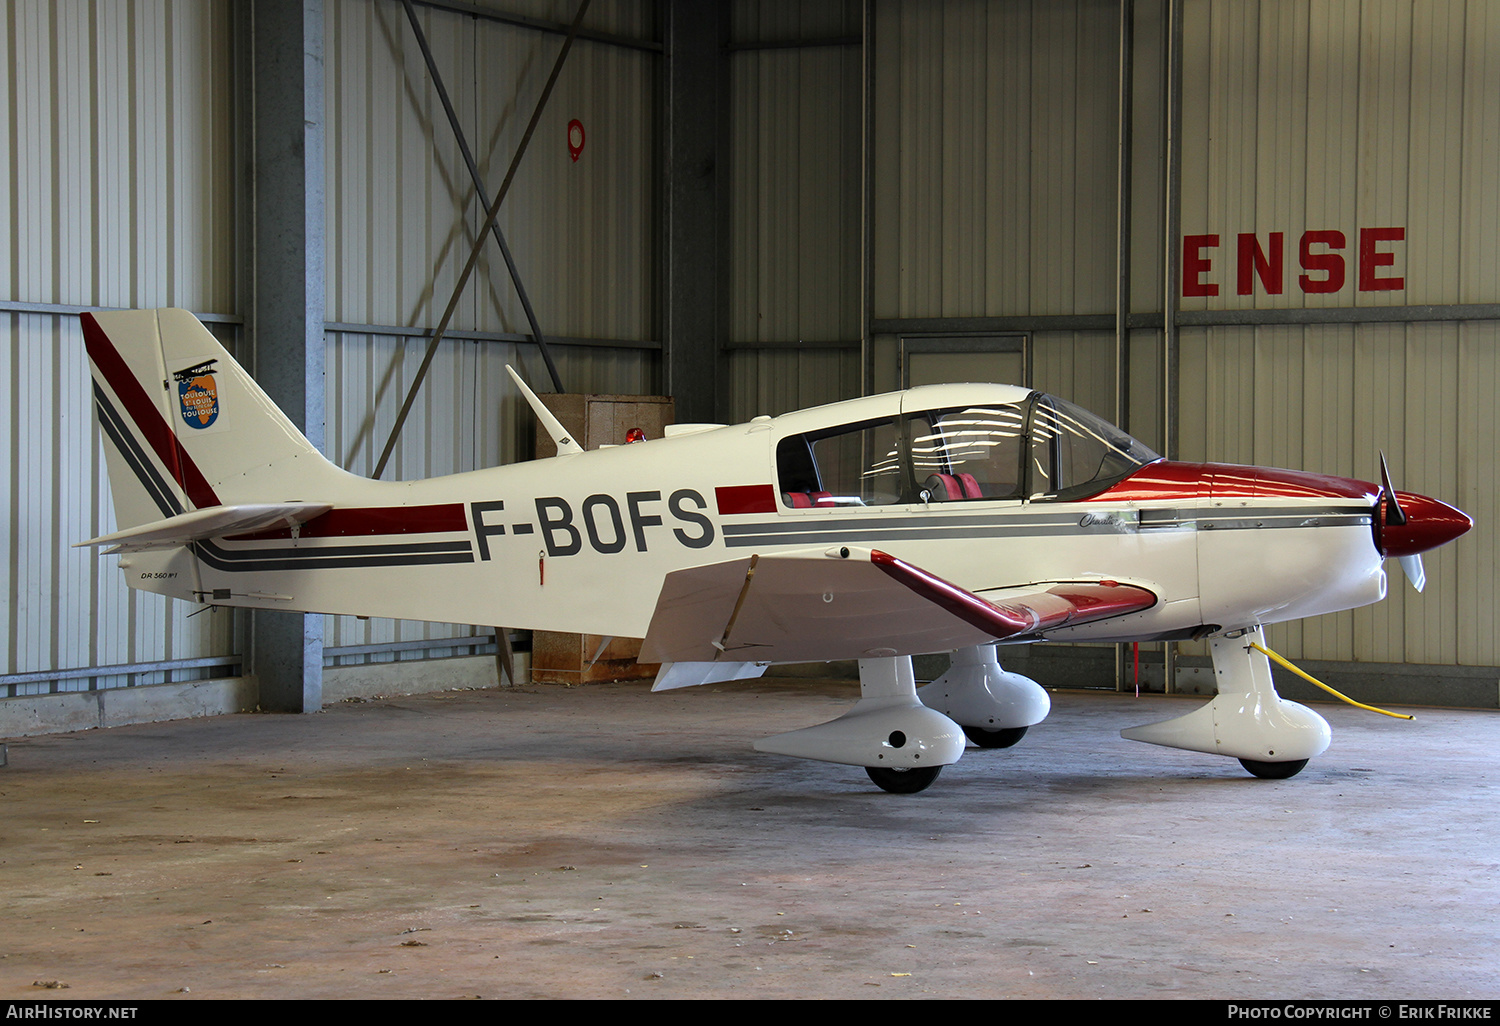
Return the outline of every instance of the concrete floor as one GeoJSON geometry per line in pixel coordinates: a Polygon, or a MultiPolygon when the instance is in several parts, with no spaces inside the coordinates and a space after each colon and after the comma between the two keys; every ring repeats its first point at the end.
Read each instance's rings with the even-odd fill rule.
{"type": "Polygon", "coordinates": [[[1119,728],[1184,712],[1189,700],[1058,693],[1052,717],[1011,751],[971,751],[923,795],[893,796],[874,789],[861,770],[756,754],[754,738],[833,717],[855,699],[855,685],[775,680],[651,695],[640,684],[474,691],[338,705],[317,716],[241,715],[14,740],[0,778],[0,997],[121,998],[219,997],[504,998],[875,997],[1500,998],[1500,839],[1496,809],[1500,714],[1422,710],[1410,724],[1335,705],[1320,707],[1334,726],[1334,747],[1294,780],[1255,781],[1231,761],[1121,741],[1119,728]]]}

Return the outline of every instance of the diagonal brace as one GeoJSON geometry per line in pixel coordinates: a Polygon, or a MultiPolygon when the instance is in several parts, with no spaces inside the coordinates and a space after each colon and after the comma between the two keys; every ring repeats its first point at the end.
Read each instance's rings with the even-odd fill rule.
{"type": "MultiPolygon", "coordinates": [[[[412,0],[401,0],[452,130],[455,136],[482,207],[488,209],[490,200],[471,150],[419,21],[415,14],[412,0]]],[[[560,377],[511,253],[498,221],[491,221],[491,231],[509,272],[529,325],[533,339],[539,346],[556,392],[563,392],[560,377]]]]}
{"type": "Polygon", "coordinates": [[[484,240],[509,190],[519,165],[577,34],[590,0],[582,0],[569,32],[500,188],[489,208],[484,222],[477,234],[468,259],[459,277],[444,313],[430,341],[413,383],[399,412],[394,426],[372,476],[377,479],[381,476],[438,346],[446,332],[465,286],[477,262],[484,240]]]}

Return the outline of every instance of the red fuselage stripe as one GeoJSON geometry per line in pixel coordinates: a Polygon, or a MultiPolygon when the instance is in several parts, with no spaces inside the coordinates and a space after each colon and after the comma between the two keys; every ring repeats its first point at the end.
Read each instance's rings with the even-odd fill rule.
{"type": "Polygon", "coordinates": [[[755,484],[757,485],[723,486],[715,488],[717,506],[720,515],[731,515],[765,513],[773,513],[777,512],[775,493],[770,484],[755,484]]]}
{"type": "MultiPolygon", "coordinates": [[[[380,536],[424,533],[467,532],[468,524],[463,503],[448,503],[431,505],[334,509],[303,524],[298,533],[301,538],[380,536]]],[[[291,538],[291,531],[284,527],[231,537],[227,540],[262,540],[291,538]]]]}

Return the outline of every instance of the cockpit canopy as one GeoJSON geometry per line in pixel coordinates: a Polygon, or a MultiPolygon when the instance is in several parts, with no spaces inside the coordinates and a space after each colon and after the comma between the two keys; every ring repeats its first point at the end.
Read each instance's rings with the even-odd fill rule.
{"type": "Polygon", "coordinates": [[[1035,391],[1021,401],[903,411],[897,415],[820,429],[783,438],[777,447],[777,470],[783,507],[791,508],[1009,499],[1034,502],[1077,501],[1099,493],[1160,456],[1116,427],[1073,403],[1035,391]]]}

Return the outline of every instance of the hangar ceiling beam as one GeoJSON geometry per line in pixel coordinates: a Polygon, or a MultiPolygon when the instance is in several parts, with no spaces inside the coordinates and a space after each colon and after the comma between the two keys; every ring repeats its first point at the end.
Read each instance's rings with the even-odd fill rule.
{"type": "MultiPolygon", "coordinates": [[[[488,211],[490,198],[425,36],[414,10],[412,0],[402,0],[403,6],[427,66],[436,90],[467,167],[482,207],[488,211]]],[[[559,374],[546,340],[542,333],[532,305],[498,221],[492,218],[490,222],[491,233],[506,265],[531,330],[532,339],[539,347],[556,392],[564,391],[559,374]]]]}
{"type": "MultiPolygon", "coordinates": [[[[251,189],[249,335],[253,342],[253,374],[266,392],[316,447],[324,448],[325,247],[324,180],[325,111],[323,75],[323,0],[261,0],[239,4],[240,38],[249,40],[251,189]]],[[[251,672],[258,677],[262,708],[279,711],[317,712],[322,706],[323,616],[257,609],[251,616],[251,672]]]]}

